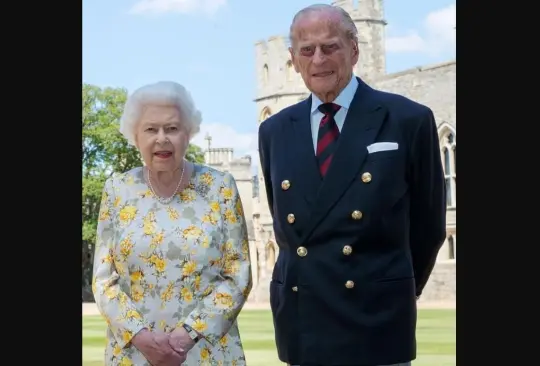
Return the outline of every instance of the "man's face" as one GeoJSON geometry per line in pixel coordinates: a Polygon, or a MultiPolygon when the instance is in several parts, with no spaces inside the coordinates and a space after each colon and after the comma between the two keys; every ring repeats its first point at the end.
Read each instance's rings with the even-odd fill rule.
{"type": "Polygon", "coordinates": [[[298,19],[293,29],[293,44],[290,51],[295,70],[300,73],[308,89],[325,102],[333,101],[350,80],[354,66],[358,60],[358,49],[354,40],[347,38],[340,22],[340,18],[338,14],[328,11],[320,11],[307,14],[298,19]]]}

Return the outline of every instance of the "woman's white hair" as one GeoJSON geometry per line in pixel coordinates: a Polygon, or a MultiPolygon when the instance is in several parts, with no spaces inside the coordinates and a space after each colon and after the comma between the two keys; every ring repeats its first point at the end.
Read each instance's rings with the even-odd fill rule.
{"type": "Polygon", "coordinates": [[[136,129],[138,123],[145,108],[150,105],[170,105],[178,108],[183,118],[182,122],[183,126],[188,132],[190,139],[200,131],[200,125],[202,121],[201,113],[196,108],[191,95],[184,86],[172,81],[161,81],[156,83],[145,85],[134,91],[128,98],[125,104],[123,114],[120,121],[120,131],[130,144],[135,145],[136,129]]]}

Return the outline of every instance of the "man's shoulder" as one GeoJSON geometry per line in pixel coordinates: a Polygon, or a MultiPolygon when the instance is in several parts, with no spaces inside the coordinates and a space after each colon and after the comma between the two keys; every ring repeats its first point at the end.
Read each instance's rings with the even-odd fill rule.
{"type": "Polygon", "coordinates": [[[297,114],[299,109],[305,104],[303,103],[308,103],[308,100],[304,100],[294,104],[286,107],[269,117],[265,120],[260,123],[259,129],[262,133],[264,130],[264,132],[272,130],[291,119],[295,115],[297,114]]]}
{"type": "Polygon", "coordinates": [[[386,109],[392,122],[399,125],[403,129],[407,130],[413,133],[423,126],[425,127],[432,128],[435,124],[435,119],[432,110],[427,106],[402,95],[379,90],[373,90],[376,102],[386,109]]]}

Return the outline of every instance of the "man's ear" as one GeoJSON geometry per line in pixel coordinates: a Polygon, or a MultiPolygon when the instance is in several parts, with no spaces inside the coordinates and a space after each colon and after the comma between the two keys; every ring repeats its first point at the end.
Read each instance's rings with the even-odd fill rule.
{"type": "Polygon", "coordinates": [[[352,49],[353,55],[352,54],[353,64],[355,64],[355,66],[359,59],[359,50],[358,45],[357,43],[353,43],[352,49]]]}

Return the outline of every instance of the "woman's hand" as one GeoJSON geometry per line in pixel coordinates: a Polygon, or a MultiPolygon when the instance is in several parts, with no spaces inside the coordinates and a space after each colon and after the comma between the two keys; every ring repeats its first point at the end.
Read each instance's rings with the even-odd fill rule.
{"type": "Polygon", "coordinates": [[[172,348],[178,353],[187,354],[195,344],[195,343],[184,328],[185,327],[179,327],[169,334],[169,343],[172,348]]]}
{"type": "Polygon", "coordinates": [[[153,366],[179,366],[186,360],[186,354],[182,352],[178,352],[173,349],[169,343],[169,336],[163,333],[154,333],[147,330],[142,330],[133,338],[132,343],[145,357],[153,366]]]}

